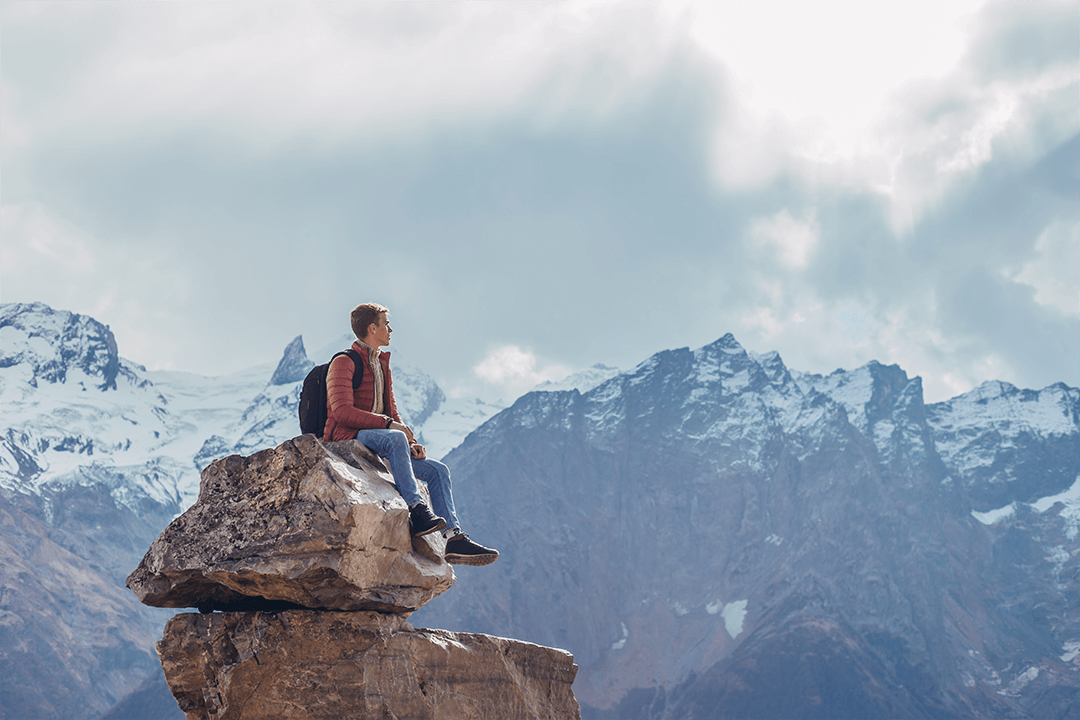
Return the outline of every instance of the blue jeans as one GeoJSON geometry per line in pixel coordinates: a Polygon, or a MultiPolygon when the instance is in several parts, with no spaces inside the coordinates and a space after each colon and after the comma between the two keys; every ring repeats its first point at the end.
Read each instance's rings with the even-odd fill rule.
{"type": "Polygon", "coordinates": [[[412,459],[406,434],[399,430],[377,429],[365,429],[357,432],[356,438],[376,454],[388,461],[398,491],[410,507],[423,500],[416,483],[417,478],[423,480],[428,488],[434,513],[447,521],[447,534],[459,526],[453,499],[450,472],[447,466],[438,461],[430,459],[412,459]]]}

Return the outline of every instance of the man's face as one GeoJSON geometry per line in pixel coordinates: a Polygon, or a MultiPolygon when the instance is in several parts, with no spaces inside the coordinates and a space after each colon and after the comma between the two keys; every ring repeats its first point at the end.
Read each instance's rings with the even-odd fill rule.
{"type": "Polygon", "coordinates": [[[383,347],[390,344],[392,330],[387,317],[384,313],[380,317],[379,321],[372,326],[373,329],[370,334],[372,342],[369,343],[375,347],[383,347]]]}

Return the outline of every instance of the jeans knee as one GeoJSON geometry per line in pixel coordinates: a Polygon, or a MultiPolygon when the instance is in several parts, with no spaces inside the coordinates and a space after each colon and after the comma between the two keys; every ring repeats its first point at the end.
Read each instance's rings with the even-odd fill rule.
{"type": "Polygon", "coordinates": [[[449,483],[449,470],[443,463],[429,459],[414,461],[414,467],[417,475],[427,482],[435,481],[437,480],[445,483],[449,483]]]}
{"type": "Polygon", "coordinates": [[[388,430],[386,436],[396,450],[400,448],[408,451],[409,446],[407,436],[403,431],[397,430],[388,430]]]}

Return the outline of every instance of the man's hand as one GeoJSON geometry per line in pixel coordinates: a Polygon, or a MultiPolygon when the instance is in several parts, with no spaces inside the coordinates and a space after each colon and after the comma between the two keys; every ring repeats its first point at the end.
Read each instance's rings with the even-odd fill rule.
{"type": "Polygon", "coordinates": [[[411,452],[413,458],[422,460],[426,458],[426,450],[424,446],[417,443],[413,443],[410,448],[411,452]]]}
{"type": "Polygon", "coordinates": [[[416,442],[413,432],[410,427],[396,421],[391,423],[388,429],[393,430],[397,430],[404,432],[411,446],[416,442]]]}

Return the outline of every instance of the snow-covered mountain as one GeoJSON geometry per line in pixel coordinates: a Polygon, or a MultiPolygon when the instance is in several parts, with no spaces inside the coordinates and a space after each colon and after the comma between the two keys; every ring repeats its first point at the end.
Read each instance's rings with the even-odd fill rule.
{"type": "Polygon", "coordinates": [[[586,370],[572,374],[560,381],[546,381],[539,384],[532,389],[533,391],[550,392],[556,391],[575,390],[585,393],[622,372],[617,368],[601,364],[596,364],[586,370]]]}
{"type": "Polygon", "coordinates": [[[992,381],[947,402],[924,405],[920,379],[878,362],[824,376],[790,371],[776,353],[752,355],[729,335],[703,348],[665,351],[587,391],[530,393],[480,428],[448,456],[464,521],[477,539],[501,549],[500,563],[476,572],[461,572],[453,592],[415,614],[415,623],[516,637],[572,650],[581,668],[574,686],[585,717],[595,720],[713,718],[1077,718],[1080,712],[1080,390],[1059,384],[1035,392],[992,381]]]}

